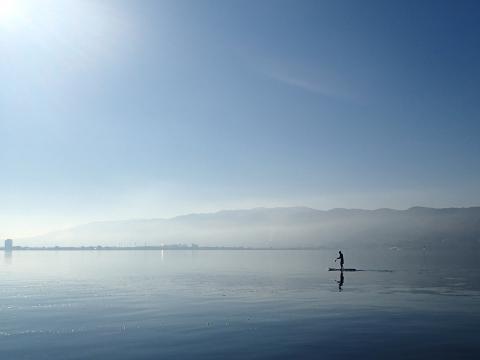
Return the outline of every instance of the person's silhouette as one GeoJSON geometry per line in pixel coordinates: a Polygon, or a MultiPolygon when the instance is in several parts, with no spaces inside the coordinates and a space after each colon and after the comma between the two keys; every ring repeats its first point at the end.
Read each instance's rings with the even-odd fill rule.
{"type": "Polygon", "coordinates": [[[344,264],[344,257],[342,252],[340,250],[339,253],[339,257],[335,259],[335,263],[338,260],[340,260],[340,263],[342,272],[343,272],[344,264]]]}

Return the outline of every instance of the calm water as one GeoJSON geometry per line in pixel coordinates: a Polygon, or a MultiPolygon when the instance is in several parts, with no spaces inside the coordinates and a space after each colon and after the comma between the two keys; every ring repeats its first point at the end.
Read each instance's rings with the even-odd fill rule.
{"type": "Polygon", "coordinates": [[[395,252],[387,254],[346,254],[346,266],[374,270],[393,270],[393,272],[371,271],[344,273],[343,291],[339,291],[340,274],[326,271],[337,253],[322,251],[178,251],[30,252],[24,251],[0,258],[0,359],[88,359],[231,358],[296,358],[353,359],[357,358],[440,359],[477,359],[480,355],[480,274],[476,253],[468,261],[439,264],[426,255],[395,252]]]}

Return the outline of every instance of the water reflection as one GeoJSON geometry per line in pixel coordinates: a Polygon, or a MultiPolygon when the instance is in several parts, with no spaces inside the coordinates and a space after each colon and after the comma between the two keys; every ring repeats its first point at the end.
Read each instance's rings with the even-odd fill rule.
{"type": "Polygon", "coordinates": [[[336,280],[337,284],[338,282],[338,288],[340,293],[343,289],[342,288],[344,284],[344,273],[343,269],[340,273],[340,275],[339,280],[336,280]]]}
{"type": "Polygon", "coordinates": [[[12,260],[12,251],[4,251],[4,263],[7,264],[11,264],[12,260]]]}

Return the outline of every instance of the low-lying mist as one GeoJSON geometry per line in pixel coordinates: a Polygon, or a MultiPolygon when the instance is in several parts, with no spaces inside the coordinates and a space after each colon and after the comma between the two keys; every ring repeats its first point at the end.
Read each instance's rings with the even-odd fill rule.
{"type": "Polygon", "coordinates": [[[397,249],[458,249],[458,247],[472,251],[480,251],[480,207],[435,209],[416,207],[405,210],[380,209],[374,210],[338,209],[323,211],[301,207],[289,208],[260,208],[248,210],[231,210],[208,214],[194,214],[176,217],[171,219],[156,219],[90,223],[67,230],[27,239],[18,239],[15,245],[26,246],[151,246],[179,244],[197,244],[201,246],[231,247],[282,248],[329,248],[346,247],[397,249]]]}

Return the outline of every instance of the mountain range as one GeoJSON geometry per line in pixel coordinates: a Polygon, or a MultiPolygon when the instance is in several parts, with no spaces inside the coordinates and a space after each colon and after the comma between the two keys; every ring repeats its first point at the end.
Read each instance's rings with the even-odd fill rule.
{"type": "Polygon", "coordinates": [[[431,248],[454,249],[459,246],[477,252],[480,248],[480,207],[438,209],[422,207],[413,207],[406,210],[380,209],[375,210],[347,209],[318,210],[306,207],[284,207],[280,208],[257,208],[245,210],[225,210],[214,213],[184,215],[168,219],[146,219],[119,221],[95,222],[48,234],[31,238],[17,239],[16,244],[24,246],[87,246],[95,245],[110,246],[150,246],[178,244],[197,244],[201,246],[236,246],[270,248],[336,248],[340,246],[376,248],[431,248]]]}

